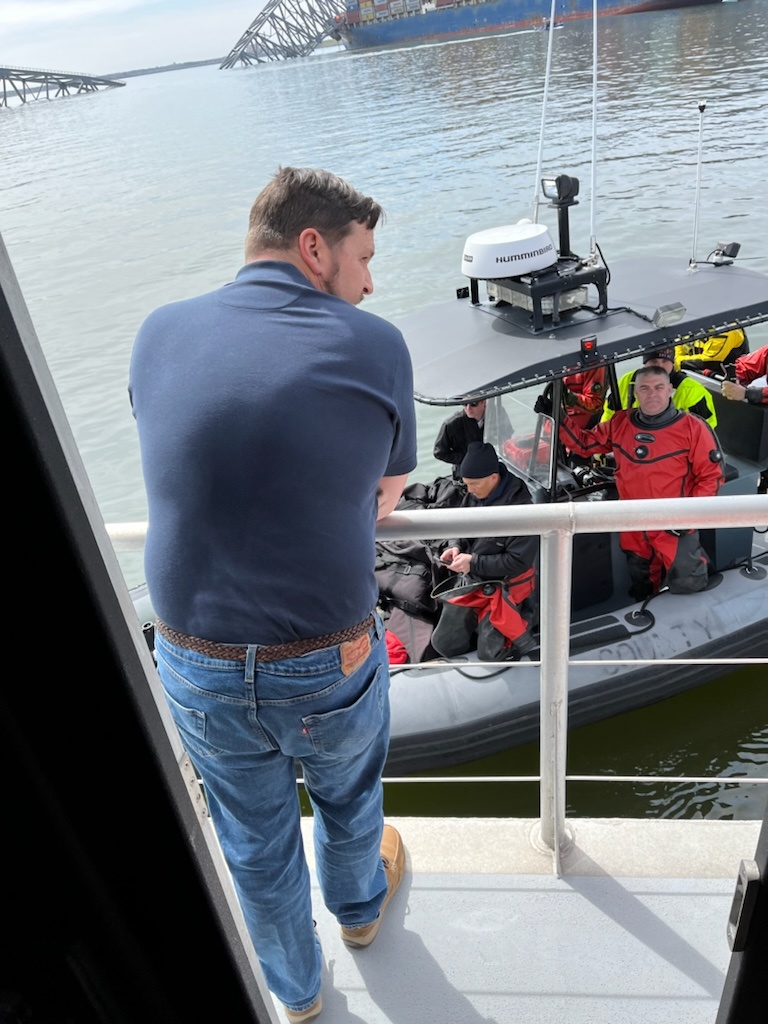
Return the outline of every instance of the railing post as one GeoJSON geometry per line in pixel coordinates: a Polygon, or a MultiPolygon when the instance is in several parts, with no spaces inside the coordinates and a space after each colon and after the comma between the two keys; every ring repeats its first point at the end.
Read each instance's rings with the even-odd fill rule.
{"type": "Polygon", "coordinates": [[[543,534],[541,540],[540,600],[541,604],[541,659],[540,682],[541,689],[540,762],[541,787],[540,792],[541,838],[543,844],[554,852],[556,868],[559,872],[559,856],[565,834],[565,784],[567,741],[567,712],[572,552],[573,534],[561,530],[543,534]]]}

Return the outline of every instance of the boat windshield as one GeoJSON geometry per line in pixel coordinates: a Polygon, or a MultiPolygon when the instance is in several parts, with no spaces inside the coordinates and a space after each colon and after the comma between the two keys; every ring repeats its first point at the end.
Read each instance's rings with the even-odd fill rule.
{"type": "Polygon", "coordinates": [[[551,417],[535,412],[531,406],[531,396],[530,391],[500,395],[487,402],[485,421],[485,440],[493,444],[500,457],[513,472],[525,480],[534,491],[550,490],[554,474],[553,460],[556,454],[556,446],[552,445],[554,422],[551,417]]]}

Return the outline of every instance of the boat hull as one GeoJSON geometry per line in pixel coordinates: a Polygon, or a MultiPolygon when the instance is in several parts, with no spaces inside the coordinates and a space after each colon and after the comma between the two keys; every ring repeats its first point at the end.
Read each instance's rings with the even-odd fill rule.
{"type": "MultiPolygon", "coordinates": [[[[385,18],[353,25],[342,22],[337,26],[341,40],[347,49],[356,50],[431,42],[466,37],[489,35],[516,29],[541,28],[551,11],[550,0],[486,0],[482,2],[442,7],[425,12],[385,18]]],[[[721,2],[721,0],[598,0],[598,16],[617,15],[688,7],[721,2]]],[[[558,0],[556,17],[557,23],[591,18],[593,13],[592,0],[558,0]]]]}
{"type": "MultiPolygon", "coordinates": [[[[585,725],[646,706],[711,682],[733,670],[730,665],[706,663],[713,659],[768,657],[768,574],[750,575],[737,568],[726,571],[712,589],[696,595],[659,595],[648,604],[654,623],[649,629],[626,624],[637,605],[593,619],[600,629],[626,630],[625,636],[572,654],[568,688],[568,728],[585,725]],[[602,665],[579,665],[579,661],[606,662],[602,665]],[[644,665],[632,664],[643,659],[655,662],[644,665]],[[622,659],[623,665],[607,664],[622,659]]],[[[402,775],[443,768],[474,761],[539,739],[541,690],[538,665],[521,661],[499,671],[499,666],[481,666],[469,655],[464,663],[393,671],[391,687],[392,728],[387,775],[402,775]]],[[[755,564],[768,566],[768,556],[761,556],[755,564]]]]}

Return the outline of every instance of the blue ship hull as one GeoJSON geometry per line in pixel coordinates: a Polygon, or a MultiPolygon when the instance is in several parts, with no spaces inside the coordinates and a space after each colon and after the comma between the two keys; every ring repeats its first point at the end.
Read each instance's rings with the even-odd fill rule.
{"type": "MultiPolygon", "coordinates": [[[[385,18],[353,25],[343,23],[337,27],[346,49],[357,50],[492,34],[513,29],[541,28],[551,15],[551,0],[485,0],[478,3],[464,3],[459,6],[442,7],[421,13],[385,18]]],[[[721,2],[721,0],[598,0],[598,16],[614,15],[688,7],[721,2]]],[[[557,0],[556,23],[592,18],[593,0],[557,0]]]]}

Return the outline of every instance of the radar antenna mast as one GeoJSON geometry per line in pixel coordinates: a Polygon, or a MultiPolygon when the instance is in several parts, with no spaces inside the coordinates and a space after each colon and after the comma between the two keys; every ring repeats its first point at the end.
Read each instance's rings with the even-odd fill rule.
{"type": "Polygon", "coordinates": [[[703,159],[703,130],[704,112],[707,106],[706,101],[702,100],[698,102],[699,117],[699,129],[696,186],[694,209],[694,225],[692,254],[689,267],[693,268],[696,263],[696,254],[698,234],[698,228],[700,207],[701,183],[703,159]]]}
{"type": "Polygon", "coordinates": [[[541,202],[541,184],[544,140],[552,57],[554,36],[553,31],[555,23],[556,0],[551,0],[549,24],[549,34],[547,48],[547,54],[543,95],[540,134],[535,181],[533,217],[533,222],[537,224],[539,209],[541,202]]]}
{"type": "Polygon", "coordinates": [[[598,66],[597,51],[597,0],[593,0],[593,83],[592,106],[592,144],[591,167],[590,202],[590,260],[594,261],[597,255],[596,226],[596,211],[597,189],[596,179],[597,157],[597,70],[598,66]]]}

